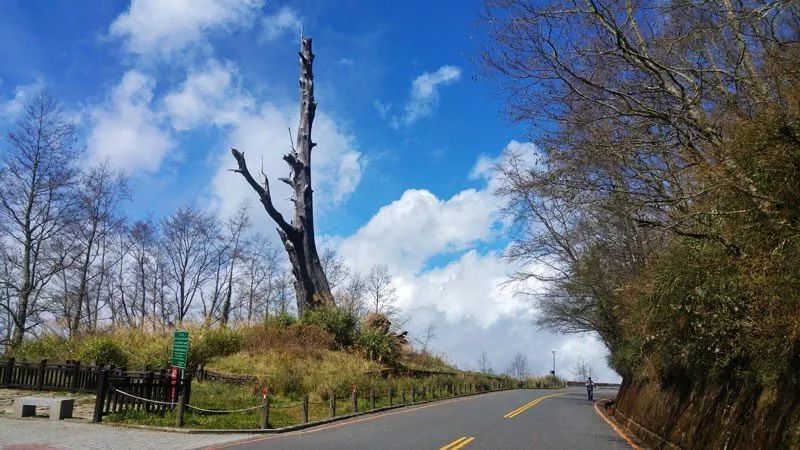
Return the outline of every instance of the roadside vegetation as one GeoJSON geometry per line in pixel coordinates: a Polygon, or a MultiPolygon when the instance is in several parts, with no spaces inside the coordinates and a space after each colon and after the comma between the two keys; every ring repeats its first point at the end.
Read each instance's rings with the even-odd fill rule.
{"type": "Polygon", "coordinates": [[[486,27],[490,39],[484,53],[486,66],[509,95],[509,114],[533,128],[537,146],[504,155],[498,165],[502,196],[517,233],[508,255],[524,268],[517,280],[539,279],[550,288],[534,294],[543,326],[560,333],[591,332],[599,335],[610,351],[610,365],[624,377],[621,404],[635,419],[684,446],[754,448],[796,446],[800,439],[800,418],[795,407],[800,396],[800,72],[800,12],[797,2],[675,2],[557,1],[534,5],[525,0],[488,1],[486,27]]]}
{"type": "MultiPolygon", "coordinates": [[[[405,395],[409,402],[413,385],[416,400],[448,397],[453,390],[489,390],[501,377],[461,371],[429,353],[417,351],[406,345],[391,331],[370,325],[386,321],[373,317],[363,320],[342,309],[326,308],[307,313],[300,320],[290,315],[272,317],[257,325],[213,328],[197,325],[183,327],[190,332],[189,372],[201,367],[221,374],[254,376],[254,380],[240,383],[195,380],[192,385],[190,405],[209,410],[236,410],[261,405],[263,389],[268,389],[271,405],[270,423],[274,428],[301,422],[301,404],[304,394],[309,396],[309,420],[324,419],[330,416],[329,400],[332,394],[337,398],[337,415],[352,413],[351,394],[354,388],[359,394],[359,411],[367,410],[369,393],[373,393],[376,407],[389,406],[388,391],[392,389],[394,405],[405,395]]],[[[35,339],[27,339],[10,354],[20,360],[36,361],[45,358],[51,361],[80,360],[85,363],[101,363],[131,370],[158,370],[169,366],[171,335],[133,328],[116,328],[69,338],[47,333],[35,339]]],[[[225,414],[202,414],[189,410],[186,415],[186,426],[202,428],[259,428],[260,410],[225,414]]],[[[156,414],[135,411],[108,416],[105,420],[160,426],[175,426],[175,413],[156,414]]],[[[530,386],[554,387],[552,380],[527,380],[530,386]]],[[[504,378],[506,384],[511,384],[511,378],[504,378]]]]}

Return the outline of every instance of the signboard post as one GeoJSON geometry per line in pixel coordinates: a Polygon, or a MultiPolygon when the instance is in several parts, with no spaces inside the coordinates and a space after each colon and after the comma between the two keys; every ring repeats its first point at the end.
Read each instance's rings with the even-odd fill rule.
{"type": "Polygon", "coordinates": [[[187,365],[189,346],[189,335],[188,331],[175,331],[173,337],[171,365],[178,368],[185,370],[187,365]]]}
{"type": "Polygon", "coordinates": [[[179,331],[175,330],[173,338],[171,357],[171,362],[172,368],[171,372],[172,384],[172,401],[175,402],[177,386],[178,369],[181,369],[181,375],[183,375],[183,371],[186,369],[188,357],[189,343],[189,335],[188,331],[179,331]]]}

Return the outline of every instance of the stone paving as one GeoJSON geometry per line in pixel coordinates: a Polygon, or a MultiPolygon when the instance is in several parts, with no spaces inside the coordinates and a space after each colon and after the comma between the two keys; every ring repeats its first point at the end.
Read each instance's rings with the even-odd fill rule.
{"type": "Polygon", "coordinates": [[[171,432],[165,432],[91,423],[95,398],[94,394],[76,394],[8,389],[0,389],[0,450],[81,449],[191,449],[238,440],[247,437],[247,434],[191,434],[171,432]],[[37,408],[37,417],[20,419],[12,418],[14,398],[24,396],[59,397],[70,397],[76,399],[73,418],[56,422],[48,420],[48,407],[37,408]]]}
{"type": "MultiPolygon", "coordinates": [[[[66,392],[54,392],[8,389],[0,389],[0,417],[9,416],[13,413],[13,402],[14,398],[31,396],[40,397],[67,397],[76,399],[73,411],[73,417],[77,419],[91,420],[93,414],[95,398],[95,394],[73,394],[66,392]]],[[[37,415],[47,416],[49,412],[47,407],[37,407],[37,415]]]]}
{"type": "Polygon", "coordinates": [[[82,419],[64,420],[55,422],[45,418],[31,418],[19,419],[3,417],[0,421],[0,449],[6,450],[43,449],[193,449],[247,438],[248,434],[192,434],[156,431],[88,423],[82,419]]]}

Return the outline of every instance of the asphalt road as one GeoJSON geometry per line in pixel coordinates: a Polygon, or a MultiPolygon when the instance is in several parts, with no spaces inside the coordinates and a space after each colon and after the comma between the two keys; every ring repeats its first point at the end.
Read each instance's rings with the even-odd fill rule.
{"type": "MultiPolygon", "coordinates": [[[[630,447],[595,411],[592,403],[587,400],[583,389],[572,388],[563,390],[514,390],[462,398],[388,411],[383,413],[358,417],[348,420],[292,433],[263,436],[209,448],[222,449],[441,449],[454,450],[462,448],[471,449],[629,449],[630,447]]],[[[595,398],[612,397],[613,391],[595,390],[595,398]]]]}

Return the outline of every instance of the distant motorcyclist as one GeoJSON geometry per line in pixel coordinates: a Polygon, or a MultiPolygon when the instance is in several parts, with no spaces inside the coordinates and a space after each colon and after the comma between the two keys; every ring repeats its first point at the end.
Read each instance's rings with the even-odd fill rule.
{"type": "Polygon", "coordinates": [[[592,401],[593,399],[593,391],[595,384],[590,376],[588,379],[586,382],[586,386],[588,398],[588,400],[592,401]]]}

